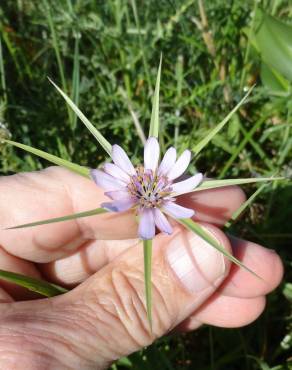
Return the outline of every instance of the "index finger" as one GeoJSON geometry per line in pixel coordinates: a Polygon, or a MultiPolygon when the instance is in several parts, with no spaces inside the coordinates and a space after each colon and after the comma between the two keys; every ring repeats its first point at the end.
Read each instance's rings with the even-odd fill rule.
{"type": "MultiPolygon", "coordinates": [[[[0,178],[0,209],[2,221],[2,227],[7,227],[85,211],[97,208],[107,199],[102,190],[97,187],[94,182],[65,169],[58,167],[50,167],[42,171],[19,174],[0,178]]],[[[49,262],[71,254],[88,240],[93,239],[107,240],[136,238],[137,234],[137,224],[133,212],[109,213],[57,223],[28,228],[13,230],[0,230],[0,244],[8,252],[19,257],[36,262],[49,262]]],[[[241,191],[236,187],[230,187],[226,189],[218,189],[199,192],[188,198],[182,196],[182,203],[187,202],[189,207],[198,207],[198,217],[204,221],[208,218],[209,222],[217,223],[233,213],[243,200],[241,191]],[[206,216],[202,210],[202,206],[207,204],[212,199],[212,206],[206,216]],[[221,209],[221,215],[217,209],[221,209]],[[224,208],[224,218],[222,212],[224,208]]]]}

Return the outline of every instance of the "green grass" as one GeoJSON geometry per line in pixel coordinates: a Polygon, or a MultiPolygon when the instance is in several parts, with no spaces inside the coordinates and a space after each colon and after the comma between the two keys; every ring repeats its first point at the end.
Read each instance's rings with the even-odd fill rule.
{"type": "MultiPolygon", "coordinates": [[[[7,137],[9,131],[14,141],[33,146],[84,166],[96,167],[105,157],[105,153],[83,125],[67,107],[62,98],[48,81],[47,76],[53,79],[80,108],[95,126],[112,143],[121,143],[135,159],[141,154],[142,144],[138,136],[143,137],[142,129],[147,135],[151,114],[151,94],[154,90],[159,57],[163,52],[163,66],[160,85],[160,139],[164,149],[173,143],[182,151],[186,148],[195,146],[200,138],[206,136],[240,100],[248,88],[256,82],[252,95],[221,132],[198,155],[192,169],[198,169],[210,177],[225,178],[264,176],[291,176],[292,150],[291,132],[292,110],[290,95],[275,98],[262,83],[260,77],[260,59],[246,38],[246,30],[254,27],[252,17],[254,2],[211,0],[203,2],[216,51],[212,52],[212,44],[200,28],[201,17],[197,1],[184,0],[145,1],[141,2],[116,0],[97,2],[92,0],[66,1],[49,0],[37,2],[8,0],[0,5],[0,94],[0,119],[7,127],[0,127],[0,137],[7,137]],[[129,108],[137,121],[133,123],[129,108]]],[[[231,232],[272,247],[282,256],[287,272],[281,287],[269,297],[267,309],[260,319],[246,328],[230,330],[205,327],[196,332],[162,339],[149,348],[133,355],[114,366],[119,369],[168,369],[189,370],[193,369],[240,370],[266,369],[281,370],[287,368],[292,345],[288,335],[292,333],[291,312],[291,268],[292,262],[291,249],[292,187],[279,184],[265,186],[240,221],[230,227],[231,232]]],[[[39,169],[47,165],[46,161],[1,143],[1,174],[39,169]]],[[[286,1],[261,1],[267,12],[286,20],[291,9],[286,1]]],[[[250,196],[260,185],[245,186],[250,196]]]]}

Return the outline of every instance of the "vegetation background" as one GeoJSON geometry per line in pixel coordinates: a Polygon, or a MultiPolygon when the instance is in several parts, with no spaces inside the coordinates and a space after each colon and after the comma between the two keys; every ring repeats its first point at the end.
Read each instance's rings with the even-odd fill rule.
{"type": "MultiPolygon", "coordinates": [[[[292,176],[292,109],[291,92],[292,70],[292,2],[287,0],[255,1],[225,0],[106,0],[7,0],[0,3],[0,135],[47,151],[80,164],[95,167],[104,160],[104,154],[85,128],[67,108],[63,100],[47,80],[48,75],[65,90],[110,141],[122,144],[133,157],[138,157],[142,149],[143,129],[147,130],[150,118],[151,99],[160,53],[164,53],[161,87],[161,116],[162,126],[160,138],[163,147],[173,144],[181,150],[191,147],[230,111],[250,86],[257,83],[252,96],[228,125],[199,156],[195,166],[207,175],[215,178],[249,177],[277,174],[292,176]]],[[[262,188],[243,218],[232,227],[232,232],[276,249],[282,257],[286,268],[286,276],[280,288],[269,297],[266,311],[255,323],[245,328],[231,329],[204,327],[196,332],[160,340],[147,349],[119,361],[112,369],[245,370],[275,370],[292,369],[292,255],[291,251],[292,221],[292,185],[279,183],[262,188]]],[[[1,144],[1,174],[39,169],[49,164],[23,152],[1,144]]],[[[244,187],[249,195],[258,188],[254,186],[244,187]]]]}

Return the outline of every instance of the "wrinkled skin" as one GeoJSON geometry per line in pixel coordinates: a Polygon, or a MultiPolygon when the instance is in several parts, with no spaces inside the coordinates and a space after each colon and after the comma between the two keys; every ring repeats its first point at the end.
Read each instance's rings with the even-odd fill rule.
{"type": "MultiPolygon", "coordinates": [[[[219,228],[246,198],[237,186],[195,193],[180,199],[180,203],[197,211],[195,218],[229,251],[260,276],[262,280],[233,265],[220,254],[196,236],[176,225],[172,236],[160,234],[155,237],[153,255],[153,332],[149,330],[144,301],[143,251],[137,238],[137,225],[131,213],[100,215],[77,220],[25,229],[0,231],[0,268],[36,277],[44,277],[54,282],[70,287],[78,286],[67,294],[49,299],[35,299],[35,295],[19,287],[1,281],[0,296],[0,369],[105,369],[113,360],[137,350],[170,331],[194,330],[204,323],[224,327],[237,327],[246,325],[256,319],[264,309],[266,295],[279,284],[283,271],[281,262],[276,253],[254,243],[225,236],[219,228]]],[[[106,198],[93,182],[61,168],[52,167],[42,171],[0,178],[0,207],[2,228],[29,222],[84,211],[98,207],[106,198]]]]}

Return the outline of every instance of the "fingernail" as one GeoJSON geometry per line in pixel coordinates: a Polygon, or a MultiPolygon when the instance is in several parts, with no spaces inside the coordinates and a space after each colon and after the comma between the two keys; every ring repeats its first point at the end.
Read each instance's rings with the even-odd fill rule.
{"type": "MultiPolygon", "coordinates": [[[[191,293],[198,293],[217,283],[218,280],[224,276],[226,267],[223,255],[197,235],[193,233],[190,232],[186,233],[179,233],[174,236],[167,249],[166,254],[169,265],[184,287],[191,293]]],[[[206,228],[203,228],[214,238],[216,237],[208,231],[206,228]]],[[[216,240],[220,243],[223,241],[216,240]]]]}

